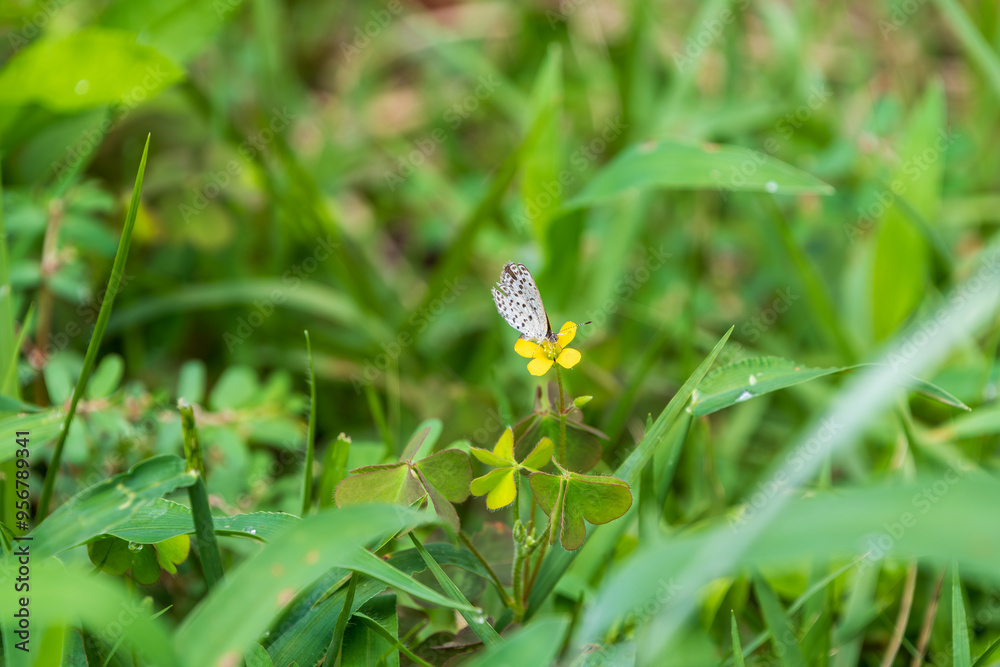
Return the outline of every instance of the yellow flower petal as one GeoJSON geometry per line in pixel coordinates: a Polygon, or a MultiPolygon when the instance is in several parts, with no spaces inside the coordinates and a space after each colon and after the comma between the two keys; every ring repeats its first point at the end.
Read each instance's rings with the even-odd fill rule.
{"type": "Polygon", "coordinates": [[[497,510],[506,506],[512,503],[516,497],[517,489],[515,479],[516,469],[512,468],[507,470],[505,475],[500,479],[494,489],[487,494],[486,503],[489,510],[497,510]]]}
{"type": "Polygon", "coordinates": [[[582,356],[580,352],[574,349],[569,348],[565,348],[556,360],[561,366],[567,369],[571,369],[581,360],[582,356]]]}
{"type": "Polygon", "coordinates": [[[509,426],[502,434],[493,450],[493,454],[509,463],[514,463],[514,457],[513,450],[514,444],[512,430],[509,426]]]}
{"type": "Polygon", "coordinates": [[[536,350],[540,349],[539,344],[522,338],[518,338],[515,344],[515,352],[521,356],[527,358],[532,358],[535,356],[536,350]]]}
{"type": "Polygon", "coordinates": [[[529,363],[527,367],[530,373],[535,376],[542,376],[553,366],[553,360],[544,357],[542,358],[535,358],[529,363]]]}
{"type": "Polygon", "coordinates": [[[558,343],[562,348],[570,344],[574,338],[577,330],[577,325],[571,321],[567,321],[560,330],[558,336],[558,343]]]}

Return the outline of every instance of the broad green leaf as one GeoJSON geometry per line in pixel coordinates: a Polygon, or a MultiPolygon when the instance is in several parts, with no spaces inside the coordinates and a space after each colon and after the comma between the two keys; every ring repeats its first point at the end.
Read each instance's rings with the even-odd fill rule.
{"type": "Polygon", "coordinates": [[[408,464],[402,463],[373,466],[355,470],[337,486],[335,497],[339,507],[363,503],[398,503],[408,505],[419,499],[422,494],[419,483],[413,474],[408,464]]]}
{"type": "Polygon", "coordinates": [[[468,662],[466,667],[507,667],[511,665],[545,665],[554,664],[569,626],[569,619],[563,616],[555,616],[536,619],[519,629],[499,645],[492,647],[484,654],[468,662]]]}
{"type": "Polygon", "coordinates": [[[386,667],[399,667],[399,655],[395,648],[398,643],[398,624],[396,595],[390,594],[376,597],[365,604],[354,616],[354,622],[349,627],[345,635],[341,660],[341,665],[386,665],[386,667]]]}
{"type": "Polygon", "coordinates": [[[430,603],[449,608],[470,610],[472,608],[463,603],[459,604],[428,587],[365,549],[356,549],[352,552],[338,556],[340,565],[366,575],[398,590],[430,603]]]}
{"type": "Polygon", "coordinates": [[[432,485],[449,501],[457,503],[463,502],[468,497],[472,473],[468,454],[460,450],[454,449],[447,449],[420,460],[416,464],[427,480],[432,485]]]}
{"type": "MultiPolygon", "coordinates": [[[[175,502],[160,498],[137,510],[125,519],[105,532],[136,543],[157,543],[179,536],[194,533],[193,519],[190,508],[175,502]]],[[[269,541],[300,520],[294,515],[276,512],[257,512],[226,517],[213,517],[215,532],[220,535],[251,538],[260,541],[269,541]]]]}
{"type": "Polygon", "coordinates": [[[894,171],[888,189],[879,190],[878,201],[869,205],[867,213],[870,220],[881,217],[875,253],[872,280],[872,320],[875,339],[880,341],[892,334],[924,297],[928,266],[928,245],[920,230],[896,199],[902,196],[924,220],[935,220],[940,203],[943,170],[947,147],[951,142],[945,129],[945,99],[942,85],[936,79],[928,86],[923,99],[911,115],[899,151],[899,162],[894,171]]]}
{"type": "Polygon", "coordinates": [[[694,189],[766,192],[778,194],[796,194],[809,193],[825,195],[833,194],[834,188],[816,178],[762,152],[737,146],[710,144],[691,144],[668,140],[652,140],[627,148],[594,176],[584,189],[564,205],[565,209],[584,207],[604,202],[630,191],[657,188],[690,190],[694,189]]]}
{"type": "MultiPolygon", "coordinates": [[[[139,663],[164,666],[185,664],[177,660],[166,628],[161,620],[153,618],[149,608],[133,593],[128,593],[123,582],[109,577],[93,576],[93,569],[49,561],[36,560],[33,556],[31,567],[31,594],[30,605],[32,650],[51,630],[82,626],[99,634],[117,626],[124,630],[121,636],[124,648],[140,657],[139,663]]],[[[0,586],[0,609],[11,612],[18,607],[17,598],[25,593],[16,591],[14,585],[0,586]]],[[[5,559],[0,564],[0,580],[11,582],[17,578],[17,562],[5,559]]]]}
{"type": "Polygon", "coordinates": [[[13,459],[18,446],[16,442],[18,431],[30,431],[30,444],[35,447],[48,443],[59,434],[61,424],[64,420],[65,414],[58,408],[49,408],[42,411],[22,416],[14,415],[0,420],[0,462],[13,459]]]}
{"type": "Polygon", "coordinates": [[[184,460],[172,455],[161,455],[136,464],[132,469],[114,476],[79,493],[60,507],[42,524],[33,531],[33,555],[40,560],[107,532],[149,503],[177,489],[188,486],[195,481],[196,476],[185,471],[184,460]]]}
{"type": "Polygon", "coordinates": [[[238,659],[272,623],[281,610],[295,597],[296,593],[334,567],[344,567],[344,559],[353,558],[357,550],[388,535],[429,523],[434,517],[424,512],[417,512],[404,507],[367,505],[320,512],[301,521],[283,534],[282,539],[269,543],[260,551],[227,573],[226,578],[185,619],[175,634],[175,646],[183,664],[193,667],[215,665],[221,660],[238,659]]]}
{"type": "Polygon", "coordinates": [[[348,475],[348,459],[350,455],[351,439],[342,432],[336,440],[329,444],[324,454],[322,468],[318,504],[320,509],[334,504],[334,496],[337,485],[348,475]]]}
{"type": "Polygon", "coordinates": [[[0,395],[0,412],[31,413],[36,413],[45,410],[39,407],[8,396],[0,395]]]}
{"type": "Polygon", "coordinates": [[[180,535],[167,539],[155,544],[157,559],[161,567],[172,574],[176,573],[176,565],[183,563],[189,557],[191,546],[191,539],[186,535],[180,535]]]}
{"type": "Polygon", "coordinates": [[[266,650],[260,644],[254,643],[244,655],[246,663],[246,667],[273,667],[274,664],[266,650]]]}
{"type": "Polygon", "coordinates": [[[143,100],[155,96],[158,92],[183,78],[183,73],[169,60],[152,47],[136,43],[135,35],[105,28],[89,27],[68,35],[44,38],[31,44],[15,55],[0,71],[0,105],[20,105],[35,103],[59,112],[72,112],[115,103],[125,108],[140,93],[143,100]],[[57,68],[51,63],[61,63],[57,68]]]}
{"type": "Polygon", "coordinates": [[[128,547],[128,542],[114,537],[102,537],[88,544],[88,556],[93,564],[108,573],[117,576],[124,574],[132,566],[132,555],[128,547]]]}
{"type": "Polygon", "coordinates": [[[535,239],[545,240],[548,222],[561,203],[566,183],[559,180],[563,154],[562,137],[562,119],[558,112],[562,102],[562,58],[561,45],[554,41],[549,43],[545,59],[538,71],[533,87],[528,111],[528,127],[538,120],[544,123],[542,134],[538,141],[524,157],[521,179],[521,193],[523,213],[514,218],[516,225],[525,230],[529,227],[535,232],[535,239]]]}
{"type": "Polygon", "coordinates": [[[118,354],[109,354],[104,357],[91,376],[87,384],[86,391],[87,398],[91,399],[107,397],[116,390],[124,374],[124,361],[118,354]]]}
{"type": "Polygon", "coordinates": [[[532,489],[544,512],[550,516],[554,527],[558,528],[561,543],[564,549],[571,551],[581,547],[587,535],[584,520],[594,524],[604,524],[619,518],[632,506],[632,495],[627,483],[615,478],[606,476],[571,474],[566,478],[544,473],[533,473],[530,478],[532,489]]]}
{"type": "Polygon", "coordinates": [[[139,549],[133,553],[131,575],[139,583],[146,585],[150,585],[159,580],[161,569],[156,556],[154,545],[141,545],[139,549]]]}
{"type": "MultiPolygon", "coordinates": [[[[434,425],[430,424],[416,430],[404,449],[403,453],[400,457],[400,461],[411,461],[417,458],[418,454],[434,429],[434,425]]],[[[439,433],[441,426],[440,422],[437,422],[437,430],[439,433]]]]}
{"type": "MultiPolygon", "coordinates": [[[[703,416],[761,395],[828,375],[874,366],[876,364],[858,364],[844,367],[814,368],[804,367],[790,360],[774,357],[755,357],[742,360],[718,369],[705,377],[692,396],[692,411],[695,416],[703,416]]],[[[945,390],[919,378],[907,378],[909,388],[947,405],[969,410],[968,406],[945,390]]]]}
{"type": "Polygon", "coordinates": [[[554,446],[553,440],[547,437],[543,437],[539,441],[535,448],[527,455],[521,465],[526,468],[534,470],[539,470],[547,465],[553,456],[554,446]]]}
{"type": "Polygon", "coordinates": [[[227,368],[219,378],[212,390],[209,399],[209,404],[213,410],[235,409],[244,408],[252,405],[260,389],[257,373],[251,368],[247,366],[234,365],[227,368]]]}

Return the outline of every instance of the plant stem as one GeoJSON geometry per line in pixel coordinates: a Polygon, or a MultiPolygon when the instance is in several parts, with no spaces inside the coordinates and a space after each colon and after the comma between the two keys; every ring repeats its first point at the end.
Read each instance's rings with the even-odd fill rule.
{"type": "Polygon", "coordinates": [[[556,364],[556,373],[559,392],[559,403],[558,407],[559,413],[560,435],[558,454],[558,462],[562,465],[566,466],[566,422],[565,399],[561,368],[556,364]]]}
{"type": "Polygon", "coordinates": [[[514,611],[514,602],[499,579],[498,576],[490,565],[474,545],[465,533],[460,531],[459,538],[469,551],[477,558],[493,581],[496,588],[503,598],[506,605],[514,611]]]}
{"type": "Polygon", "coordinates": [[[512,572],[514,607],[514,621],[519,622],[524,613],[523,590],[522,581],[524,573],[524,566],[525,558],[522,545],[515,543],[515,558],[512,572]]]}

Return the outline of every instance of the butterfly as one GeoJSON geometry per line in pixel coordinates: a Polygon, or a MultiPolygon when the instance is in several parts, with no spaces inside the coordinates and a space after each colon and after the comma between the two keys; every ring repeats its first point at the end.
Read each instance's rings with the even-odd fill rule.
{"type": "MultiPolygon", "coordinates": [[[[502,270],[500,282],[491,290],[498,311],[508,324],[521,333],[520,338],[541,344],[546,342],[557,343],[560,335],[567,335],[565,331],[553,332],[540,292],[529,270],[522,263],[508,262],[502,270]]],[[[573,329],[589,322],[578,325],[573,325],[573,329]]]]}

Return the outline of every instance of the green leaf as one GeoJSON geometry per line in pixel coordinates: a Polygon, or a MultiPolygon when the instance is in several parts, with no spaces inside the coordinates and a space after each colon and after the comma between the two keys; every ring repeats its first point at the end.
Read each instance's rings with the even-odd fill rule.
{"type": "Polygon", "coordinates": [[[419,461],[416,465],[430,483],[449,501],[457,503],[463,502],[468,497],[472,473],[468,454],[458,449],[447,449],[419,461]]]}
{"type": "Polygon", "coordinates": [[[953,564],[952,571],[952,624],[953,664],[957,667],[971,667],[972,663],[969,634],[966,612],[959,571],[957,565],[953,564]]]}
{"type": "Polygon", "coordinates": [[[0,395],[0,412],[31,413],[36,413],[45,410],[39,407],[8,396],[0,395]]]}
{"type": "Polygon", "coordinates": [[[762,577],[758,576],[754,580],[754,588],[774,645],[774,653],[779,656],[782,664],[786,667],[805,667],[805,660],[798,642],[794,628],[790,623],[784,610],[774,592],[762,577]],[[788,641],[789,634],[792,639],[788,641]]]}
{"type": "Polygon", "coordinates": [[[116,576],[124,574],[132,565],[132,554],[128,548],[128,542],[114,537],[101,537],[87,545],[88,556],[91,562],[103,571],[116,576]]]}
{"type": "Polygon", "coordinates": [[[562,102],[562,58],[561,45],[557,42],[549,42],[545,59],[538,71],[533,87],[528,112],[528,126],[539,120],[544,123],[542,133],[538,141],[524,156],[521,179],[521,191],[526,221],[534,230],[536,239],[545,240],[549,220],[559,206],[564,185],[559,179],[563,153],[561,117],[558,112],[562,102]]]}
{"type": "MultiPolygon", "coordinates": [[[[400,461],[411,461],[417,457],[419,451],[428,439],[434,429],[432,424],[422,428],[418,428],[412,436],[400,457],[400,461]]],[[[439,428],[436,430],[440,431],[440,422],[438,422],[439,428]]]]}
{"type": "Polygon", "coordinates": [[[200,360],[189,360],[182,365],[179,374],[177,393],[177,398],[184,398],[190,404],[201,404],[205,396],[206,378],[206,370],[204,362],[200,360]]]}
{"type": "Polygon", "coordinates": [[[368,505],[320,512],[301,521],[283,534],[282,539],[272,542],[229,572],[215,590],[189,613],[175,634],[175,642],[183,664],[193,667],[215,665],[227,655],[242,655],[273,622],[282,609],[293,599],[296,593],[334,567],[344,567],[344,558],[353,558],[358,549],[383,537],[430,522],[432,515],[402,507],[368,505]]]}
{"type": "Polygon", "coordinates": [[[109,104],[122,104],[121,100],[130,99],[140,90],[146,99],[183,78],[183,73],[169,60],[152,47],[136,43],[135,34],[98,27],[88,27],[68,35],[44,38],[33,43],[15,55],[0,71],[0,105],[10,106],[36,103],[59,112],[73,112],[109,104]],[[51,63],[60,63],[60,67],[53,67],[51,63]]]}
{"type": "MultiPolygon", "coordinates": [[[[716,370],[704,378],[692,396],[692,411],[695,416],[707,415],[758,396],[832,374],[874,366],[877,364],[858,364],[844,367],[816,368],[804,367],[793,361],[776,357],[755,357],[742,360],[716,370]]],[[[910,388],[947,405],[969,410],[968,406],[945,390],[919,378],[908,378],[907,382],[910,388]]]]}
{"type": "Polygon", "coordinates": [[[567,478],[545,473],[533,473],[530,478],[532,489],[542,509],[550,517],[554,529],[558,528],[561,545],[569,552],[581,547],[587,535],[584,520],[594,524],[604,524],[619,518],[632,506],[632,495],[627,483],[613,477],[570,473],[567,478]]]}
{"type": "Polygon", "coordinates": [[[536,446],[525,458],[521,465],[526,468],[537,471],[546,466],[552,458],[554,447],[553,441],[547,437],[542,437],[536,446]]]}
{"type": "Polygon", "coordinates": [[[172,574],[176,574],[176,565],[184,562],[187,558],[190,552],[191,544],[190,538],[186,535],[182,535],[169,538],[159,543],[155,544],[157,559],[161,567],[172,574]]]}
{"type": "Polygon", "coordinates": [[[254,643],[244,655],[246,663],[246,667],[274,667],[274,664],[266,650],[260,644],[254,643]]]}
{"type": "Polygon", "coordinates": [[[87,398],[91,399],[107,397],[117,389],[124,374],[124,361],[118,354],[110,354],[105,356],[93,373],[87,385],[86,392],[87,398]]]}
{"type": "Polygon", "coordinates": [[[342,432],[336,440],[329,444],[325,452],[322,467],[318,504],[321,509],[334,504],[334,496],[337,485],[347,476],[348,460],[350,453],[351,439],[342,432]]]}
{"type": "Polygon", "coordinates": [[[260,389],[258,378],[256,371],[248,366],[235,365],[227,367],[218,380],[213,388],[209,398],[209,405],[213,410],[238,409],[248,407],[253,404],[260,389]]]}
{"type": "MultiPolygon", "coordinates": [[[[129,592],[121,581],[107,577],[94,577],[92,568],[58,562],[36,560],[32,553],[30,613],[32,621],[31,648],[35,647],[35,638],[43,644],[49,632],[63,632],[65,627],[80,626],[96,629],[121,627],[124,612],[128,619],[127,631],[120,635],[126,649],[141,657],[140,664],[181,665],[177,660],[170,637],[163,621],[153,618],[148,608],[129,592]]],[[[18,598],[25,594],[10,586],[0,586],[0,609],[9,610],[18,609],[18,598]]],[[[17,578],[17,560],[5,559],[0,564],[0,580],[11,582],[17,578]]]]}
{"type": "Polygon", "coordinates": [[[475,658],[468,663],[466,667],[507,667],[511,665],[545,665],[554,664],[558,656],[569,625],[569,618],[562,616],[556,616],[537,619],[518,630],[500,644],[491,648],[484,654],[475,658]]]}
{"type": "Polygon", "coordinates": [[[912,209],[925,220],[935,220],[939,209],[945,153],[949,142],[944,128],[945,116],[945,99],[942,85],[936,80],[928,85],[923,99],[911,115],[899,151],[899,160],[888,189],[882,189],[878,196],[878,209],[874,201],[869,207],[869,216],[874,218],[879,211],[883,211],[875,253],[872,280],[872,320],[875,339],[881,341],[891,335],[923,299],[928,268],[928,245],[921,231],[896,199],[903,196],[912,209]]]}
{"type": "MultiPolygon", "coordinates": [[[[160,498],[138,509],[125,519],[105,532],[129,541],[141,543],[159,543],[165,540],[194,532],[191,510],[187,506],[160,498]]],[[[218,535],[250,538],[259,541],[270,541],[301,519],[291,514],[272,512],[257,512],[226,517],[213,517],[214,529],[218,535]]]]}
{"type": "Polygon", "coordinates": [[[407,463],[395,463],[368,467],[354,470],[352,475],[342,480],[336,489],[335,496],[337,507],[345,507],[349,505],[368,503],[398,503],[404,505],[410,505],[421,497],[421,486],[407,463]]]}
{"type": "Polygon", "coordinates": [[[147,504],[177,489],[191,485],[197,477],[185,471],[184,460],[172,455],[161,455],[136,464],[131,470],[114,476],[79,493],[53,512],[49,519],[33,531],[33,556],[41,560],[109,531],[147,504]]]}
{"type": "Polygon", "coordinates": [[[133,553],[132,564],[132,577],[139,583],[146,585],[151,585],[157,582],[160,576],[161,569],[156,557],[155,548],[151,545],[142,545],[139,550],[133,553]]]}
{"type": "Polygon", "coordinates": [[[302,505],[301,516],[306,516],[313,505],[312,491],[313,485],[313,465],[314,457],[317,411],[317,399],[316,380],[311,343],[308,331],[305,331],[307,354],[307,365],[310,394],[308,424],[305,447],[306,455],[303,467],[302,505]]]}
{"type": "Polygon", "coordinates": [[[627,148],[593,177],[583,190],[564,205],[565,209],[579,208],[605,202],[629,191],[657,188],[690,190],[701,189],[764,192],[783,194],[811,193],[825,195],[833,194],[834,188],[816,178],[762,152],[737,146],[710,144],[698,145],[667,140],[650,141],[627,148]]]}

